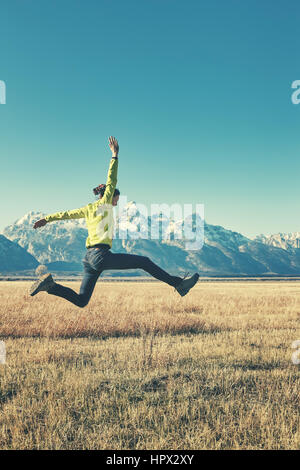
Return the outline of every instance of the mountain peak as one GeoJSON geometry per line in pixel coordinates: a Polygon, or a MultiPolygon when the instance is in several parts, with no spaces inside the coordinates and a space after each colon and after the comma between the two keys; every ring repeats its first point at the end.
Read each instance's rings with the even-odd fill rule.
{"type": "Polygon", "coordinates": [[[254,241],[262,243],[266,245],[277,247],[285,250],[298,249],[300,248],[300,232],[280,233],[282,232],[266,236],[262,234],[254,238],[254,241]]]}
{"type": "Polygon", "coordinates": [[[27,213],[22,217],[16,221],[15,222],[14,224],[17,225],[22,225],[26,223],[27,224],[31,222],[32,220],[37,218],[37,216],[44,215],[40,212],[31,211],[27,213]]]}

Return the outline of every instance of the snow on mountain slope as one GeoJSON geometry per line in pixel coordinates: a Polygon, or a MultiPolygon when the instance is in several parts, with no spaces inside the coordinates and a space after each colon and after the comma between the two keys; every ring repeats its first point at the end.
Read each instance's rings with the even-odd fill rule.
{"type": "MultiPolygon", "coordinates": [[[[204,223],[199,214],[193,214],[185,219],[177,220],[167,219],[164,214],[155,214],[150,217],[140,212],[140,206],[131,201],[116,218],[115,235],[112,248],[114,252],[132,253],[148,256],[163,268],[174,274],[197,271],[203,275],[255,275],[271,273],[282,275],[295,274],[300,274],[300,250],[296,250],[294,246],[299,235],[266,237],[260,236],[252,240],[239,233],[228,230],[220,226],[204,223]],[[204,237],[204,244],[202,249],[189,249],[185,238],[180,238],[188,233],[184,231],[188,224],[193,232],[197,226],[204,237]],[[153,227],[156,228],[156,239],[150,236],[153,232],[153,227]],[[163,226],[159,226],[158,222],[163,222],[163,226]]],[[[85,253],[85,242],[87,235],[87,231],[84,219],[51,222],[41,229],[34,230],[33,225],[36,220],[43,218],[45,214],[38,212],[30,212],[3,230],[7,238],[23,247],[41,263],[53,263],[56,267],[61,263],[75,269],[76,265],[81,270],[81,263],[85,253]]]]}
{"type": "Polygon", "coordinates": [[[84,219],[65,220],[47,224],[45,227],[34,230],[33,227],[34,222],[45,217],[46,214],[32,211],[22,217],[11,225],[5,228],[3,232],[5,236],[13,242],[17,243],[35,257],[41,263],[46,263],[56,261],[78,262],[80,256],[84,257],[85,247],[85,241],[87,233],[86,227],[84,219]]]}
{"type": "Polygon", "coordinates": [[[270,235],[271,236],[260,235],[254,238],[254,241],[258,241],[267,245],[281,248],[285,250],[297,249],[300,248],[300,232],[295,232],[291,233],[281,233],[270,235]]]}

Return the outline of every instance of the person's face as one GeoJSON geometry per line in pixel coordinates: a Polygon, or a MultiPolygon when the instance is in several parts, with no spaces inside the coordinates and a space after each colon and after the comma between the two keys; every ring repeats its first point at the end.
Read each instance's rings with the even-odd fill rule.
{"type": "Polygon", "coordinates": [[[119,195],[115,195],[117,196],[114,196],[112,200],[112,204],[113,206],[117,206],[119,198],[119,195]]]}

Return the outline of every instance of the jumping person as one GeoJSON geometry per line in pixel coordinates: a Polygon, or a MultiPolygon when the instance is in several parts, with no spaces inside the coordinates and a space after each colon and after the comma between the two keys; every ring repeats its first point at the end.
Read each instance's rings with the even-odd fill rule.
{"type": "Polygon", "coordinates": [[[50,294],[64,298],[79,307],[83,307],[88,304],[100,274],[105,270],[115,270],[142,269],[156,278],[174,287],[181,296],[186,295],[193,286],[197,283],[199,276],[196,272],[192,277],[185,279],[169,274],[154,263],[148,257],[129,254],[111,253],[113,230],[113,224],[112,207],[117,205],[120,193],[116,188],[117,178],[119,145],[115,137],[109,137],[109,146],[112,152],[112,158],[110,163],[106,185],[102,184],[93,189],[94,194],[100,199],[81,208],[64,212],[60,212],[49,215],[35,223],[32,228],[36,229],[57,220],[85,218],[88,230],[88,236],[86,242],[87,252],[83,260],[84,268],[84,275],[79,294],[72,290],[55,282],[50,274],[46,274],[33,284],[30,289],[30,295],[33,296],[42,290],[50,294]]]}

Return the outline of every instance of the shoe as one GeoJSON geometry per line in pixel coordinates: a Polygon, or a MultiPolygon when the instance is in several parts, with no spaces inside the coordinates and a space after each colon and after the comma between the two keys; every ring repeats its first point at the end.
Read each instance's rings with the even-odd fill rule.
{"type": "Polygon", "coordinates": [[[192,277],[185,279],[183,279],[175,289],[182,297],[186,295],[189,291],[197,282],[199,278],[199,274],[197,273],[195,273],[192,277]]]}
{"type": "Polygon", "coordinates": [[[36,294],[41,291],[45,291],[48,292],[49,289],[55,285],[54,281],[51,274],[44,274],[38,281],[34,282],[30,288],[29,292],[31,296],[37,295],[36,294]]]}

